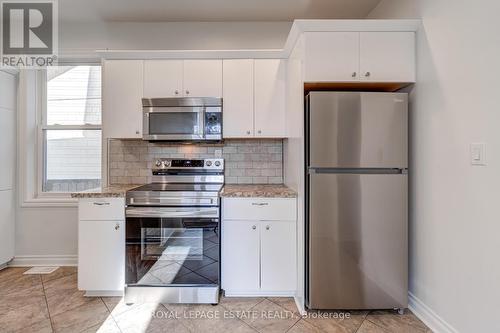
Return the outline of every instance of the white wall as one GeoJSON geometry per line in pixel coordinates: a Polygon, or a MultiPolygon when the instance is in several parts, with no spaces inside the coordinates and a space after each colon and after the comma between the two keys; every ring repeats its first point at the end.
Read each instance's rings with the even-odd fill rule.
{"type": "Polygon", "coordinates": [[[423,29],[418,33],[417,84],[411,95],[410,228],[410,289],[413,295],[459,332],[500,332],[500,322],[497,318],[500,308],[500,268],[498,256],[500,252],[500,215],[498,211],[500,196],[500,118],[498,78],[500,74],[500,19],[500,2],[496,0],[466,1],[442,0],[385,0],[370,14],[370,18],[423,18],[423,29]],[[487,142],[487,166],[470,166],[470,143],[487,142]]]}
{"type": "Polygon", "coordinates": [[[32,208],[18,208],[17,213],[16,238],[16,249],[15,255],[17,264],[32,263],[38,263],[42,264],[46,262],[45,260],[57,260],[53,262],[65,264],[65,263],[76,264],[77,246],[77,221],[78,219],[77,208],[49,207],[34,207],[32,208]]]}
{"type": "Polygon", "coordinates": [[[291,27],[292,22],[177,22],[155,23],[125,22],[99,22],[85,23],[61,22],[59,32],[61,54],[83,53],[92,54],[95,49],[128,50],[201,50],[212,49],[216,50],[233,49],[279,49],[283,47],[291,27]]]}

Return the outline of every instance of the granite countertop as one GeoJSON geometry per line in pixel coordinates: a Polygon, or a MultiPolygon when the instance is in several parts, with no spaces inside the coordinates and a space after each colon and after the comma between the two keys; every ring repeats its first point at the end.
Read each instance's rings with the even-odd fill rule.
{"type": "Polygon", "coordinates": [[[258,197],[271,198],[293,198],[297,197],[297,193],[293,190],[283,184],[257,185],[231,184],[226,184],[223,188],[220,193],[221,197],[238,198],[258,197]]]}
{"type": "Polygon", "coordinates": [[[114,198],[125,197],[126,192],[134,188],[141,186],[142,185],[111,185],[111,186],[84,191],[71,193],[71,198],[114,198]]]}

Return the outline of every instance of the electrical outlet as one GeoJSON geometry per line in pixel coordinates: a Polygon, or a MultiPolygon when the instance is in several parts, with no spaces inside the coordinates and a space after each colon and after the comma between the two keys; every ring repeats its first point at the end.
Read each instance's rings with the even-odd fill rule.
{"type": "Polygon", "coordinates": [[[216,158],[222,158],[223,155],[222,150],[223,149],[215,149],[215,150],[214,154],[216,158]]]}
{"type": "Polygon", "coordinates": [[[473,143],[470,145],[471,163],[472,165],[485,166],[486,164],[486,144],[484,143],[473,143]]]}

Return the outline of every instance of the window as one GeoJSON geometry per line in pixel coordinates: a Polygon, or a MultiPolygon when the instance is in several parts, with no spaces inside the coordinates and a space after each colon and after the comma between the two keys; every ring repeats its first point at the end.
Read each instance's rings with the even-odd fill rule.
{"type": "Polygon", "coordinates": [[[41,192],[51,192],[49,193],[80,191],[95,188],[101,186],[101,66],[59,66],[57,67],[48,67],[45,73],[44,80],[45,92],[42,110],[40,139],[43,144],[41,176],[41,192]]]}

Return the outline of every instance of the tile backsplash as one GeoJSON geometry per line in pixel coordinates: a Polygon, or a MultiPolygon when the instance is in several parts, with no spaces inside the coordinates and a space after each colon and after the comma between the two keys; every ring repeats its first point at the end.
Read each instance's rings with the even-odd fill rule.
{"type": "Polygon", "coordinates": [[[108,159],[109,185],[128,184],[142,184],[151,182],[151,170],[153,166],[153,161],[157,158],[217,158],[222,156],[225,160],[225,181],[229,184],[270,184],[283,183],[283,140],[275,139],[225,140],[223,144],[215,145],[204,144],[182,145],[176,145],[164,143],[152,143],[140,140],[113,140],[109,141],[108,159]]]}

